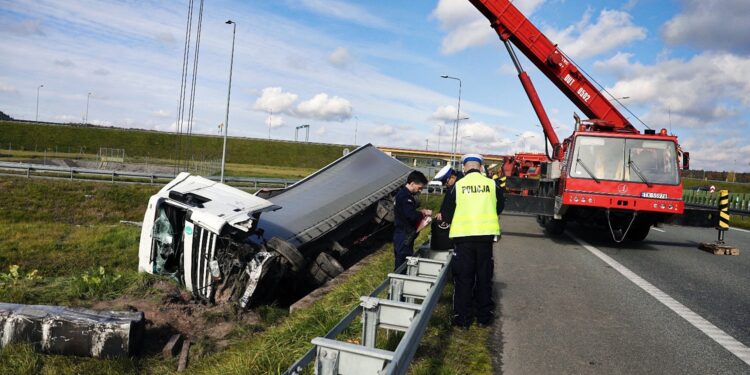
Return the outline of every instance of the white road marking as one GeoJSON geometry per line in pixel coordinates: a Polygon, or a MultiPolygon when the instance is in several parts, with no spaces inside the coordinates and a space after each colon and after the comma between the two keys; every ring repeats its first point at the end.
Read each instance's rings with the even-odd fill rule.
{"type": "Polygon", "coordinates": [[[750,230],[742,229],[738,228],[730,227],[731,230],[739,231],[741,232],[750,233],[750,230]]]}
{"type": "Polygon", "coordinates": [[[665,233],[666,231],[662,229],[654,227],[651,228],[654,230],[660,232],[665,233]]]}
{"type": "Polygon", "coordinates": [[[705,319],[694,312],[624,266],[601,251],[574,235],[568,232],[568,235],[576,241],[587,250],[596,256],[616,270],[632,282],[701,331],[720,345],[750,366],[750,348],[732,337],[705,319]]]}

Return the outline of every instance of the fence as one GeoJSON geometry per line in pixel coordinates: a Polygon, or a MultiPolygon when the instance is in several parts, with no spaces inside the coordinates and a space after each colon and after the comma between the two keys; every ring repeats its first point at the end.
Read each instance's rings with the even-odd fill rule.
{"type": "MultiPolygon", "coordinates": [[[[174,179],[175,174],[165,173],[151,173],[107,170],[71,167],[42,165],[35,164],[8,162],[0,162],[0,171],[4,170],[11,173],[0,173],[4,175],[24,176],[28,177],[92,181],[118,183],[139,183],[144,184],[165,183],[174,179]]],[[[226,176],[225,183],[241,188],[255,189],[263,187],[287,187],[298,180],[275,178],[249,177],[236,177],[226,176]]],[[[216,182],[220,178],[216,176],[203,176],[216,182]]]]}
{"type": "MultiPolygon", "coordinates": [[[[683,190],[683,201],[688,205],[704,207],[718,207],[719,192],[712,193],[705,191],[683,190]]],[[[730,205],[730,213],[746,216],[750,215],[750,193],[729,193],[730,205]]]]}
{"type": "MultiPolygon", "coordinates": [[[[418,347],[427,325],[441,295],[449,274],[452,252],[434,252],[432,258],[411,257],[368,296],[362,297],[360,305],[356,307],[323,337],[314,338],[311,342],[314,347],[288,369],[285,375],[297,375],[303,372],[306,367],[314,361],[316,375],[359,374],[365,375],[405,374],[418,347]],[[395,350],[391,351],[375,347],[378,329],[384,329],[404,332],[395,350]],[[335,340],[337,336],[353,323],[354,319],[362,314],[362,332],[361,345],[349,342],[335,340]],[[376,297],[389,288],[388,299],[383,299],[376,297]],[[416,300],[420,300],[421,304],[415,304],[416,300]]],[[[424,254],[430,250],[425,244],[420,250],[424,254]]]]}

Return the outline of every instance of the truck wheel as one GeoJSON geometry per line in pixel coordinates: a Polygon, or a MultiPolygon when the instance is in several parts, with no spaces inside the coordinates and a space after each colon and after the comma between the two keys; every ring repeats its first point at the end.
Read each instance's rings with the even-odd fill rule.
{"type": "Polygon", "coordinates": [[[631,227],[626,236],[626,240],[630,242],[639,242],[644,240],[648,235],[650,231],[650,227],[651,227],[650,223],[633,223],[635,224],[631,227]]]}
{"type": "Polygon", "coordinates": [[[291,266],[292,271],[296,272],[304,268],[306,262],[304,256],[291,244],[277,237],[272,237],[267,243],[267,247],[275,251],[288,261],[291,266]]]}
{"type": "Polygon", "coordinates": [[[343,266],[334,258],[330,254],[322,252],[318,256],[315,261],[318,265],[320,269],[326,273],[330,278],[334,278],[344,271],[343,266]]]}
{"type": "Polygon", "coordinates": [[[327,282],[331,278],[322,270],[321,270],[317,263],[313,262],[310,267],[309,274],[312,280],[316,286],[320,286],[327,282]]]}
{"type": "Polygon", "coordinates": [[[558,219],[551,218],[546,221],[545,225],[545,229],[549,234],[557,236],[562,234],[565,229],[565,222],[558,219]]]}

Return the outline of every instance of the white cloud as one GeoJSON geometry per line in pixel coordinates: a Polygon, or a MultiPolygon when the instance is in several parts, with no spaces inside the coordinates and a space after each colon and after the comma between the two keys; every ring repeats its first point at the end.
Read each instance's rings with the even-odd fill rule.
{"type": "Polygon", "coordinates": [[[750,38],[746,37],[750,34],[750,2],[746,0],[682,0],[684,10],[671,19],[664,25],[663,32],[664,39],[671,44],[683,44],[711,50],[725,50],[746,53],[750,52],[750,38]]]}
{"type": "Polygon", "coordinates": [[[346,48],[342,47],[338,47],[330,54],[328,59],[331,64],[341,67],[346,65],[350,62],[351,58],[349,52],[346,48]]]}
{"type": "Polygon", "coordinates": [[[305,118],[310,118],[327,121],[343,121],[352,117],[352,104],[347,100],[336,96],[330,97],[326,93],[321,93],[316,95],[311,99],[300,103],[297,108],[295,113],[299,116],[305,118]]]}
{"type": "Polygon", "coordinates": [[[16,95],[20,92],[14,87],[10,85],[0,81],[0,93],[8,94],[12,94],[16,95]]]}
{"type": "Polygon", "coordinates": [[[7,32],[15,35],[22,36],[44,36],[45,34],[41,28],[41,22],[38,20],[28,20],[20,22],[2,17],[0,20],[0,32],[7,32]]]}
{"type": "Polygon", "coordinates": [[[159,118],[167,118],[172,116],[170,112],[163,109],[161,109],[151,112],[152,115],[159,118]]]}
{"type": "Polygon", "coordinates": [[[156,33],[156,39],[166,44],[176,43],[176,39],[173,34],[167,31],[160,31],[156,33]]]}
{"type": "MultiPolygon", "coordinates": [[[[658,62],[653,65],[644,65],[638,62],[630,62],[631,55],[616,55],[613,59],[620,68],[619,79],[609,90],[617,97],[629,96],[629,104],[648,106],[648,113],[643,117],[655,127],[668,127],[670,122],[683,127],[693,127],[700,128],[714,126],[717,122],[735,115],[740,106],[750,106],[750,59],[726,53],[705,52],[688,59],[671,59],[658,62]]],[[[608,64],[599,62],[599,66],[608,64]]]]}
{"type": "Polygon", "coordinates": [[[327,132],[327,130],[325,126],[319,126],[318,128],[317,126],[313,133],[316,135],[321,136],[326,134],[327,132]]]}
{"type": "MultiPolygon", "coordinates": [[[[448,105],[446,106],[440,106],[434,111],[430,117],[430,119],[447,123],[451,122],[455,122],[456,118],[457,110],[456,106],[448,105]]],[[[468,116],[465,112],[461,112],[461,118],[468,117],[468,116]]]]}
{"type": "Polygon", "coordinates": [[[102,68],[98,68],[93,71],[93,74],[103,76],[109,75],[110,73],[110,71],[106,69],[102,68]]]}
{"type": "Polygon", "coordinates": [[[281,116],[275,115],[270,115],[269,117],[268,115],[266,122],[266,126],[270,126],[273,129],[281,127],[285,125],[285,121],[284,120],[281,116]]]}
{"type": "MultiPolygon", "coordinates": [[[[498,38],[486,17],[479,12],[469,1],[461,0],[440,0],[432,13],[432,17],[439,21],[441,29],[447,33],[442,42],[441,51],[445,54],[452,54],[468,48],[486,44],[498,38]]],[[[524,15],[529,16],[546,0],[518,0],[513,3],[524,15]]]]}
{"type": "Polygon", "coordinates": [[[286,92],[285,93],[281,87],[267,87],[262,90],[262,94],[255,102],[254,109],[268,112],[281,113],[286,113],[292,109],[294,104],[298,98],[297,94],[286,92]]]}
{"type": "Polygon", "coordinates": [[[645,28],[635,25],[630,14],[623,11],[605,9],[601,11],[598,18],[595,22],[591,23],[591,11],[587,11],[580,21],[562,30],[558,30],[551,28],[546,28],[543,33],[554,43],[558,44],[563,52],[575,59],[581,59],[595,56],[626,45],[631,42],[645,39],[647,32],[645,28]]]}
{"type": "Polygon", "coordinates": [[[67,59],[56,59],[54,60],[54,64],[59,66],[66,67],[71,67],[75,66],[75,63],[71,61],[72,60],[65,58],[67,59]]]}
{"type": "Polygon", "coordinates": [[[397,129],[394,126],[385,124],[373,127],[369,130],[370,133],[377,136],[383,136],[387,137],[391,136],[395,134],[397,129]]]}
{"type": "Polygon", "coordinates": [[[299,0],[299,4],[308,10],[325,16],[342,20],[358,24],[363,26],[380,29],[390,29],[391,27],[387,21],[374,15],[362,7],[350,4],[346,2],[338,0],[299,0]]]}

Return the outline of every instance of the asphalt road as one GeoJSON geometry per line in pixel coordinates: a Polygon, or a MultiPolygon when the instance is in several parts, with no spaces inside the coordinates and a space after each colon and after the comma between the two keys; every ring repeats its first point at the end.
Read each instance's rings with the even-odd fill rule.
{"type": "Polygon", "coordinates": [[[645,241],[637,245],[615,245],[610,241],[608,233],[582,228],[570,228],[562,237],[548,238],[532,217],[502,215],[503,239],[495,245],[495,289],[498,319],[494,327],[492,346],[497,373],[509,374],[750,374],[750,366],[731,351],[750,356],[750,232],[732,230],[727,233],[726,241],[740,248],[741,256],[717,256],[698,249],[697,243],[716,240],[716,230],[667,226],[651,232],[645,241]],[[615,262],[606,263],[596,252],[615,262]]]}

